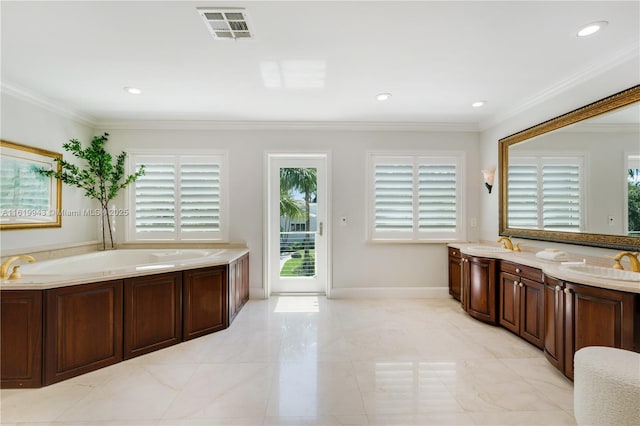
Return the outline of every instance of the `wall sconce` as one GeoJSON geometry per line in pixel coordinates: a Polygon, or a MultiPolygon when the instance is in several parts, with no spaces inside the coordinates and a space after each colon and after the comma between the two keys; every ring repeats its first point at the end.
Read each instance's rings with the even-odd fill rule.
{"type": "Polygon", "coordinates": [[[484,182],[485,185],[488,190],[489,193],[491,193],[494,181],[495,175],[495,171],[496,167],[492,165],[492,167],[482,171],[484,182]]]}

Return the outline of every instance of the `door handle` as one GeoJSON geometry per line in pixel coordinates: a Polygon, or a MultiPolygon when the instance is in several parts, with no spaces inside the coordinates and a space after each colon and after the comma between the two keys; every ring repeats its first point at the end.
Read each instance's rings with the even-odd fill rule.
{"type": "Polygon", "coordinates": [[[319,222],[318,227],[318,232],[317,232],[319,236],[323,236],[323,222],[319,222]]]}

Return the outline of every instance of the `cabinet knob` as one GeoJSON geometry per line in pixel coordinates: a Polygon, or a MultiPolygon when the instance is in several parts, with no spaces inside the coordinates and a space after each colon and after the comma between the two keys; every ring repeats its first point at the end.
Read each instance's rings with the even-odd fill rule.
{"type": "Polygon", "coordinates": [[[570,294],[571,292],[572,291],[568,288],[565,288],[564,291],[565,294],[570,294]]]}
{"type": "Polygon", "coordinates": [[[522,282],[520,282],[517,284],[521,287],[523,287],[524,286],[522,282]]]}
{"type": "Polygon", "coordinates": [[[518,268],[517,267],[515,271],[517,272],[515,273],[519,273],[522,271],[518,268]]]}
{"type": "Polygon", "coordinates": [[[555,291],[560,291],[561,289],[561,287],[557,285],[556,287],[555,285],[555,291]]]}
{"type": "Polygon", "coordinates": [[[455,251],[452,252],[453,255],[457,255],[457,252],[455,251]]]}

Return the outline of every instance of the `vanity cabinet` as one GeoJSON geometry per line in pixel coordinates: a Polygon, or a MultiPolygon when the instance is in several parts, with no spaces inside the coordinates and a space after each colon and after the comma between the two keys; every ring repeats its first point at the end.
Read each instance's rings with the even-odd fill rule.
{"type": "Polygon", "coordinates": [[[544,345],[544,292],[543,275],[541,270],[504,261],[501,261],[498,285],[499,303],[499,324],[538,347],[542,349],[544,345]]]}
{"type": "Polygon", "coordinates": [[[471,316],[481,321],[492,324],[497,324],[497,302],[496,279],[496,260],[487,258],[464,255],[462,257],[462,281],[461,297],[464,310],[471,316]]]}
{"type": "Polygon", "coordinates": [[[463,264],[461,254],[459,250],[455,248],[449,248],[448,267],[448,281],[449,293],[455,300],[461,301],[462,266],[463,264]]]}
{"type": "Polygon", "coordinates": [[[638,351],[637,340],[640,335],[639,325],[633,322],[638,322],[638,295],[619,291],[599,288],[562,281],[551,277],[545,277],[545,295],[544,326],[545,330],[544,351],[547,360],[569,378],[573,380],[573,359],[576,351],[586,346],[603,346],[638,351]]]}
{"type": "Polygon", "coordinates": [[[564,318],[565,312],[564,291],[564,282],[545,275],[544,280],[544,339],[543,352],[548,361],[555,367],[563,372],[565,359],[564,354],[564,318]]]}
{"type": "Polygon", "coordinates": [[[229,311],[229,325],[240,310],[249,299],[249,255],[247,254],[228,264],[229,299],[229,303],[228,307],[229,311]]]}
{"type": "Polygon", "coordinates": [[[79,285],[46,290],[44,353],[44,384],[51,384],[122,361],[122,327],[123,315],[122,304],[123,280],[105,282],[79,285]]]}
{"type": "Polygon", "coordinates": [[[185,271],[183,277],[183,340],[189,340],[207,334],[224,329],[228,326],[227,300],[227,266],[217,266],[203,269],[185,271]]]}
{"type": "Polygon", "coordinates": [[[124,358],[128,359],[179,343],[182,339],[182,271],[162,274],[125,279],[124,284],[124,358]]]}
{"type": "Polygon", "coordinates": [[[634,350],[634,337],[637,338],[639,331],[634,326],[634,314],[637,310],[637,295],[624,292],[593,287],[565,282],[563,291],[565,298],[565,333],[564,337],[565,351],[564,374],[573,380],[573,357],[576,351],[587,346],[603,346],[634,350]]]}
{"type": "Polygon", "coordinates": [[[40,387],[42,383],[42,337],[43,333],[42,326],[42,291],[36,290],[14,290],[3,292],[0,301],[0,354],[1,384],[3,388],[27,388],[40,387]]]}

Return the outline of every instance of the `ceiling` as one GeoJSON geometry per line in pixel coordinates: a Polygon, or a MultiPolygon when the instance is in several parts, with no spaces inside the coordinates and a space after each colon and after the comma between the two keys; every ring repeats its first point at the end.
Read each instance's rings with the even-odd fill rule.
{"type": "Polygon", "coordinates": [[[640,2],[583,1],[553,2],[375,1],[194,2],[190,1],[44,1],[1,1],[2,90],[20,91],[75,111],[95,122],[114,120],[190,120],[284,122],[326,122],[455,123],[481,126],[513,109],[557,92],[589,71],[598,72],[614,61],[631,60],[640,71],[640,2]],[[195,8],[232,6],[245,8],[255,36],[248,40],[214,40],[195,8]],[[610,23],[602,32],[581,39],[574,35],[583,24],[604,20],[610,23]],[[136,96],[124,92],[125,85],[140,88],[144,93],[136,96]],[[393,94],[385,103],[374,98],[381,91],[393,94]],[[480,99],[489,103],[476,109],[470,105],[480,99]]]}

